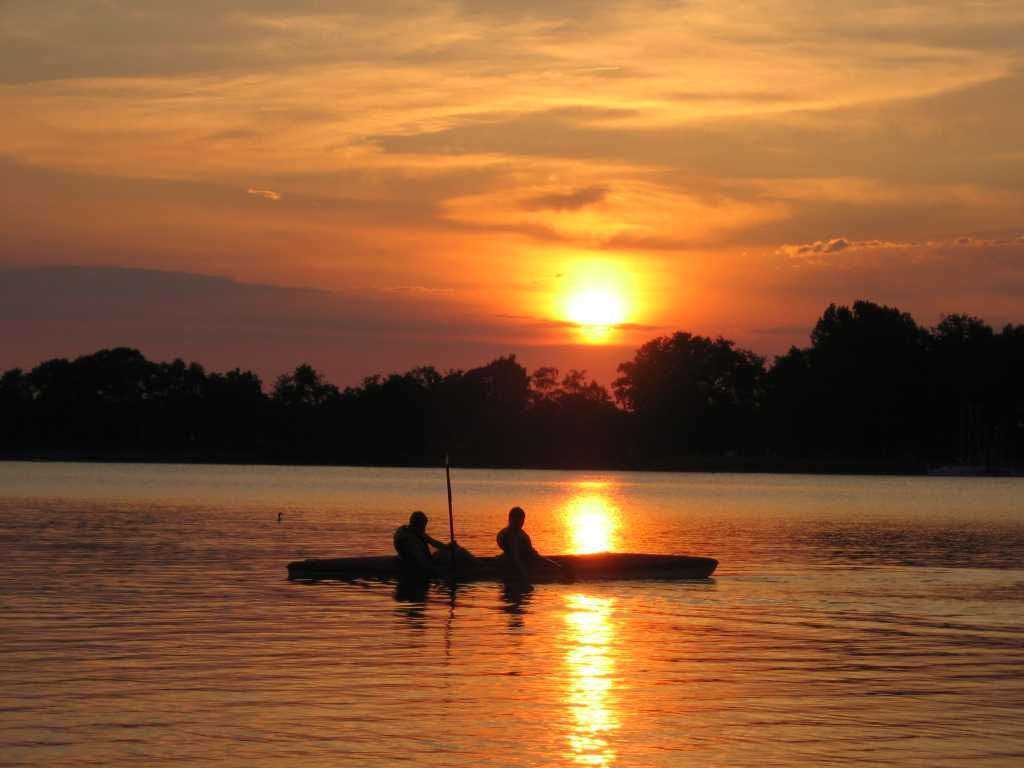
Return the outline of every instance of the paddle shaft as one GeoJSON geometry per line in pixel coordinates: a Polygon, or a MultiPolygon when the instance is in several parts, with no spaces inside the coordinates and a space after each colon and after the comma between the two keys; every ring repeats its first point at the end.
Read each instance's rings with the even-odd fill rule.
{"type": "MultiPolygon", "coordinates": [[[[449,527],[450,537],[450,543],[455,544],[453,513],[452,491],[450,473],[450,463],[449,458],[446,454],[446,465],[445,463],[448,504],[449,527]]],[[[453,548],[452,557],[454,564],[454,550],[453,548]]]]}

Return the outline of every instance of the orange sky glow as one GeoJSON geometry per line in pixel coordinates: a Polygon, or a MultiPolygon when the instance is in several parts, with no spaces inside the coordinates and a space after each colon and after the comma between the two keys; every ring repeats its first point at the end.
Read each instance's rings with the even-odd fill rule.
{"type": "Polygon", "coordinates": [[[306,360],[340,384],[421,364],[465,368],[513,352],[528,366],[583,367],[605,384],[643,341],[677,330],[725,336],[767,357],[802,343],[825,305],[863,298],[898,306],[931,325],[945,312],[970,312],[996,324],[1024,321],[1024,9],[1019,2],[855,2],[833,8],[800,0],[767,0],[746,4],[503,0],[400,2],[72,0],[55,4],[10,0],[0,12],[0,317],[0,370],[117,345],[137,346],[154,359],[182,356],[215,368],[252,367],[267,379],[306,360]]]}

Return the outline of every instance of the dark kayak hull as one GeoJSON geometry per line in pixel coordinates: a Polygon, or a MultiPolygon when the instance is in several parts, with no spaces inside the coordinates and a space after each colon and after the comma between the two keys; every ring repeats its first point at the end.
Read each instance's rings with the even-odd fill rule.
{"type": "MultiPolygon", "coordinates": [[[[580,555],[557,555],[550,558],[561,566],[561,570],[540,565],[532,570],[530,580],[537,583],[573,580],[586,581],[644,579],[704,579],[711,576],[719,563],[715,559],[703,557],[622,553],[599,553],[580,555]]],[[[417,575],[410,572],[398,558],[393,556],[376,556],[327,559],[309,559],[288,564],[288,577],[295,580],[347,580],[364,579],[397,580],[417,575]]],[[[501,557],[479,557],[470,564],[460,564],[455,573],[455,580],[464,582],[475,581],[504,581],[508,575],[508,566],[501,557]]],[[[447,571],[441,569],[439,578],[451,578],[447,571]]]]}

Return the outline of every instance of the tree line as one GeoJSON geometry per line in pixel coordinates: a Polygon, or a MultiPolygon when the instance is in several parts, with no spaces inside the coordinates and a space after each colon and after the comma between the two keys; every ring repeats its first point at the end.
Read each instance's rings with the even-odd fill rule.
{"type": "Polygon", "coordinates": [[[15,458],[292,463],[412,466],[437,465],[447,452],[461,466],[656,469],[749,469],[912,472],[943,465],[1019,467],[1024,463],[1024,325],[1009,325],[997,331],[980,319],[965,314],[946,315],[935,328],[925,328],[897,309],[861,300],[850,306],[828,306],[814,327],[808,347],[794,347],[771,363],[727,339],[678,332],[646,342],[621,366],[609,391],[577,369],[563,373],[549,366],[529,372],[511,354],[473,369],[440,371],[430,366],[366,378],[359,386],[340,389],[307,364],[279,377],[268,395],[254,372],[209,373],[198,363],[148,361],[137,349],[107,349],[72,360],[52,359],[27,372],[11,369],[0,378],[0,457],[15,458]]]}

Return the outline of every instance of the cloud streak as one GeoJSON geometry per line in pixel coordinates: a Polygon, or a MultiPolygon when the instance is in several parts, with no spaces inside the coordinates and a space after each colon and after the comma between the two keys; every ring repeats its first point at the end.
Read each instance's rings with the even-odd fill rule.
{"type": "Polygon", "coordinates": [[[274,190],[264,189],[248,188],[246,192],[250,195],[258,196],[271,201],[281,201],[282,195],[274,190]]]}
{"type": "Polygon", "coordinates": [[[608,195],[610,190],[601,186],[592,186],[565,193],[554,193],[535,196],[528,199],[521,204],[527,210],[544,210],[567,211],[577,210],[602,202],[608,195]]]}

